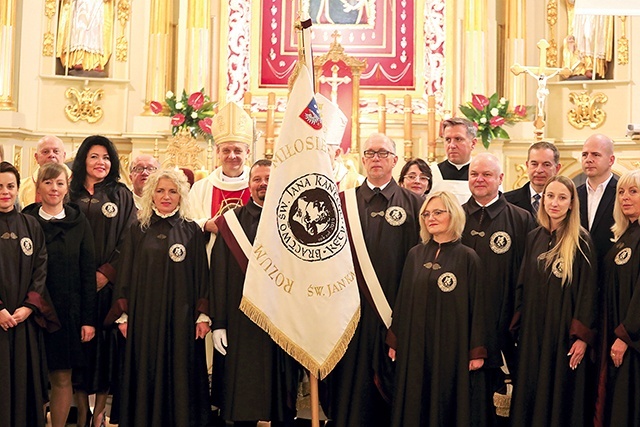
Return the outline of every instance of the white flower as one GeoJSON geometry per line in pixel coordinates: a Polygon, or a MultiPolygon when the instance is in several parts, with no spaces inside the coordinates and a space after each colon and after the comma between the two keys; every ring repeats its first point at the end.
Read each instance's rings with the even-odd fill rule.
{"type": "Polygon", "coordinates": [[[183,105],[182,102],[178,102],[175,104],[175,108],[178,110],[182,110],[183,109],[183,105]]]}
{"type": "Polygon", "coordinates": [[[166,98],[170,98],[174,97],[174,93],[173,92],[169,90],[169,91],[166,92],[166,98]]]}
{"type": "Polygon", "coordinates": [[[198,115],[195,111],[191,113],[191,117],[192,119],[196,119],[198,116],[198,115]]]}
{"type": "Polygon", "coordinates": [[[503,96],[501,99],[500,97],[499,103],[502,105],[506,104],[507,101],[506,100],[503,96]]]}
{"type": "Polygon", "coordinates": [[[490,114],[494,117],[498,115],[499,113],[499,112],[498,108],[495,108],[495,107],[490,110],[490,114]]]}
{"type": "Polygon", "coordinates": [[[481,122],[479,123],[486,124],[487,122],[487,121],[486,117],[481,117],[479,121],[481,122]]]}

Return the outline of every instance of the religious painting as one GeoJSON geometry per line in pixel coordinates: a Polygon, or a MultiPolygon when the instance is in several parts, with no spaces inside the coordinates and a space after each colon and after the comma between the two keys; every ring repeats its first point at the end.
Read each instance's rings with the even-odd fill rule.
{"type": "MultiPolygon", "coordinates": [[[[367,67],[361,77],[361,89],[397,89],[413,90],[416,86],[415,76],[416,52],[414,40],[415,28],[415,3],[409,0],[390,1],[374,0],[307,0],[302,3],[314,21],[312,42],[315,56],[328,51],[333,40],[333,34],[337,32],[346,54],[359,59],[367,58],[367,67]]],[[[298,57],[298,41],[294,26],[298,13],[298,3],[287,0],[262,0],[260,12],[262,19],[260,30],[261,34],[259,51],[260,61],[258,84],[260,88],[282,88],[287,86],[288,79],[298,57]]]]}

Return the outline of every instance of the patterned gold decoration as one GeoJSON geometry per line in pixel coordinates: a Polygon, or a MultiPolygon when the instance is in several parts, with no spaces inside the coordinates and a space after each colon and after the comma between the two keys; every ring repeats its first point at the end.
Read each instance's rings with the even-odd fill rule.
{"type": "Polygon", "coordinates": [[[87,87],[85,87],[81,92],[74,88],[68,88],[65,92],[65,97],[76,100],[73,104],[68,104],[65,108],[65,113],[68,119],[73,122],[84,120],[91,124],[96,122],[102,118],[103,114],[102,108],[95,103],[104,96],[104,92],[101,88],[94,91],[87,87]]]}
{"type": "Polygon", "coordinates": [[[53,46],[54,42],[54,35],[51,31],[47,31],[49,32],[44,33],[43,39],[42,54],[44,56],[53,56],[54,48],[53,46]]]}
{"type": "Polygon", "coordinates": [[[22,159],[22,155],[23,147],[21,146],[15,146],[14,149],[14,154],[13,165],[15,166],[19,173],[22,173],[21,169],[22,159]]]}
{"type": "Polygon", "coordinates": [[[607,102],[608,98],[605,94],[600,92],[592,95],[586,91],[581,92],[571,92],[568,99],[576,106],[568,112],[568,121],[575,129],[581,129],[588,125],[592,130],[599,127],[606,121],[606,112],[597,105],[607,102]]]}
{"type": "Polygon", "coordinates": [[[45,0],[45,15],[48,19],[52,19],[54,16],[56,12],[56,0],[45,0]]]}
{"type": "Polygon", "coordinates": [[[622,16],[620,17],[622,24],[621,32],[622,36],[618,39],[617,46],[617,65],[627,65],[629,61],[629,41],[626,36],[626,16],[622,16]]]}
{"type": "Polygon", "coordinates": [[[119,21],[121,26],[124,27],[128,21],[130,17],[130,11],[131,7],[130,0],[120,0],[117,7],[117,17],[119,21]]]}
{"type": "Polygon", "coordinates": [[[522,163],[524,164],[519,164],[515,166],[517,177],[512,187],[512,189],[516,189],[522,187],[523,184],[527,182],[528,178],[527,169],[526,164],[522,163]]]}
{"type": "Polygon", "coordinates": [[[124,35],[121,36],[117,38],[116,49],[116,59],[121,62],[125,62],[127,61],[128,53],[128,41],[124,35]]]}
{"type": "Polygon", "coordinates": [[[549,27],[549,32],[550,36],[549,45],[547,49],[546,66],[549,67],[557,67],[558,59],[558,52],[557,45],[554,34],[555,32],[554,28],[557,23],[558,17],[558,7],[557,0],[549,0],[547,4],[547,15],[546,20],[549,27]]]}
{"type": "Polygon", "coordinates": [[[204,150],[198,143],[197,139],[193,137],[188,129],[181,129],[170,141],[167,147],[166,152],[167,159],[163,164],[164,167],[185,167],[195,171],[203,167],[200,157],[201,154],[204,150]]]}

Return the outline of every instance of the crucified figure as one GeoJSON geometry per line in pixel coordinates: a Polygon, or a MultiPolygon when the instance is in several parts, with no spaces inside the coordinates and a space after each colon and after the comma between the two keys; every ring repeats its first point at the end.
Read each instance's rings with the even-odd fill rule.
{"type": "Polygon", "coordinates": [[[538,82],[538,88],[536,92],[536,96],[538,100],[537,109],[537,116],[543,117],[544,113],[544,107],[546,98],[549,94],[549,90],[547,88],[547,80],[559,74],[563,70],[559,69],[548,75],[541,73],[538,75],[528,69],[523,70],[529,75],[535,78],[538,82]]]}

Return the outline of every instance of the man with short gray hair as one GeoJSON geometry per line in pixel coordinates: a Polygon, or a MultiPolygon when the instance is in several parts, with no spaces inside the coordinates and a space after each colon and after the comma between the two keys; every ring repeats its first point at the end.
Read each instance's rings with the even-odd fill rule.
{"type": "MultiPolygon", "coordinates": [[[[64,164],[66,157],[66,151],[63,141],[58,137],[51,135],[46,135],[38,141],[34,156],[38,166],[31,176],[28,176],[22,179],[19,194],[19,200],[22,207],[26,206],[40,200],[36,193],[36,182],[40,166],[49,163],[55,163],[64,164]]],[[[67,167],[67,173],[71,179],[71,172],[67,167]]]]}
{"type": "Polygon", "coordinates": [[[160,168],[160,162],[152,156],[148,154],[141,154],[134,158],[131,164],[129,177],[132,183],[134,201],[137,208],[140,209],[140,203],[144,186],[150,175],[160,168]]]}

